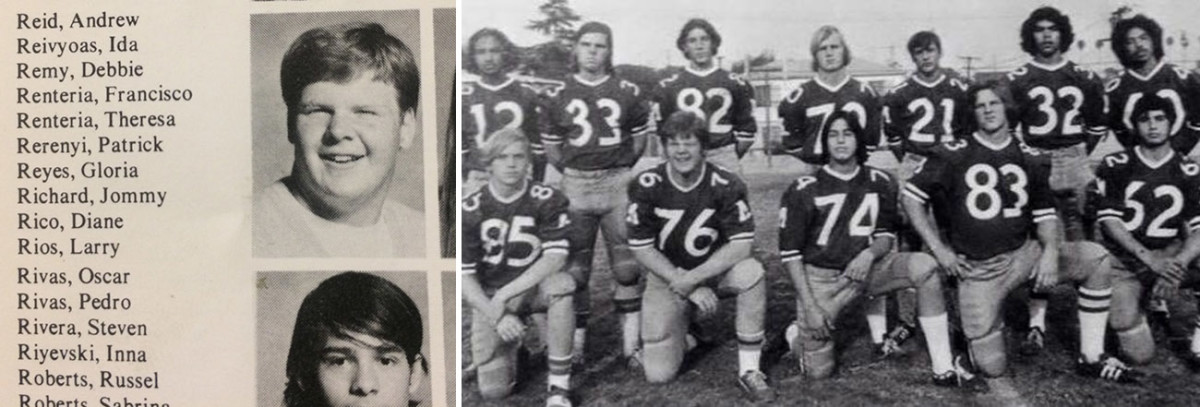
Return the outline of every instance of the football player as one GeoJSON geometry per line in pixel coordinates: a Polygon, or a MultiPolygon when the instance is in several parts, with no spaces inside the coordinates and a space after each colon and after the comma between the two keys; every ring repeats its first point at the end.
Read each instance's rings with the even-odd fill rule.
{"type": "Polygon", "coordinates": [[[628,200],[626,189],[633,166],[644,150],[649,123],[647,96],[637,85],[615,76],[612,67],[613,39],[611,29],[603,23],[589,22],[580,27],[575,37],[575,73],[567,78],[562,86],[550,89],[551,107],[549,111],[554,129],[543,137],[548,160],[563,172],[562,189],[571,202],[570,210],[574,221],[572,242],[576,249],[571,254],[568,268],[577,281],[575,347],[577,360],[582,361],[585,351],[586,326],[590,308],[588,291],[597,231],[603,230],[611,270],[617,285],[614,296],[615,307],[620,315],[623,339],[623,354],[634,368],[638,363],[641,296],[640,268],[628,250],[624,216],[628,200]]]}
{"type": "Polygon", "coordinates": [[[533,313],[546,313],[546,337],[549,370],[547,406],[571,406],[569,396],[574,318],[572,299],[576,281],[563,270],[570,248],[568,237],[570,222],[567,197],[555,189],[527,179],[533,153],[530,141],[517,129],[502,129],[491,136],[478,150],[480,162],[489,167],[489,181],[484,187],[468,196],[462,204],[462,296],[471,308],[471,349],[480,393],[486,399],[506,397],[515,386],[518,349],[527,324],[521,319],[533,313]]]}
{"type": "Polygon", "coordinates": [[[880,106],[874,90],[867,84],[851,77],[846,70],[851,61],[851,53],[842,34],[835,26],[821,26],[815,33],[810,44],[813,71],[817,73],[814,79],[804,83],[790,93],[779,103],[778,114],[782,121],[785,134],[782,141],[789,153],[797,157],[806,164],[802,171],[807,174],[813,174],[822,163],[824,153],[821,132],[833,111],[844,111],[850,113],[866,131],[865,148],[870,151],[878,144],[880,131],[880,106]]]}
{"type": "MultiPolygon", "coordinates": [[[[911,36],[906,46],[917,70],[906,80],[892,89],[884,99],[883,116],[885,133],[900,164],[895,173],[898,186],[907,181],[918,166],[925,160],[929,150],[942,143],[952,140],[956,134],[966,134],[963,130],[966,115],[970,113],[965,101],[966,81],[941,66],[942,46],[939,35],[929,31],[920,31],[911,36]]],[[[899,296],[903,306],[900,313],[902,321],[884,338],[884,345],[879,348],[880,355],[886,356],[896,352],[903,340],[915,333],[916,327],[912,318],[909,298],[902,292],[899,296]]],[[[901,215],[902,221],[897,232],[900,248],[910,250],[919,248],[920,238],[913,233],[901,215]]]]}
{"type": "Polygon", "coordinates": [[[479,77],[474,81],[464,81],[461,86],[462,100],[460,116],[463,122],[463,134],[464,191],[468,195],[486,183],[487,168],[474,157],[475,151],[486,141],[486,137],[502,128],[519,129],[530,138],[533,152],[532,171],[533,179],[540,182],[544,179],[545,159],[541,142],[538,104],[540,100],[537,92],[509,75],[518,65],[517,48],[501,31],[491,28],[483,28],[469,38],[463,59],[464,70],[479,77]]]}
{"type": "Polygon", "coordinates": [[[740,174],[740,159],[754,142],[758,124],[753,116],[754,100],[753,89],[742,77],[719,68],[715,59],[723,39],[713,25],[704,19],[694,18],[685,23],[676,41],[676,46],[689,61],[688,66],[660,81],[655,97],[660,120],[658,127],[662,127],[666,118],[678,111],[688,111],[707,121],[707,136],[701,136],[707,161],[740,174]]]}
{"type": "Polygon", "coordinates": [[[1059,224],[1054,203],[1049,191],[1049,158],[1022,144],[1009,130],[1004,102],[996,84],[990,83],[970,87],[967,98],[973,108],[976,132],[937,148],[904,188],[902,203],[914,226],[934,255],[943,271],[958,279],[958,297],[961,322],[975,366],[986,375],[995,377],[1005,373],[1007,362],[1001,305],[1008,292],[1030,280],[1039,291],[1051,288],[1062,278],[1078,285],[1080,355],[1075,370],[1082,375],[1123,382],[1136,380],[1138,375],[1116,358],[1104,354],[1104,337],[1112,288],[1107,252],[1099,245],[1090,241],[1060,242],[1059,224]],[[945,238],[935,232],[926,205],[931,207],[945,238]]]}
{"type": "MultiPolygon", "coordinates": [[[[1025,144],[1041,151],[1051,158],[1050,188],[1054,192],[1058,215],[1062,215],[1063,233],[1067,241],[1081,240],[1085,235],[1082,217],[1087,185],[1095,177],[1087,163],[1087,156],[1107,131],[1103,85],[1093,72],[1066,59],[1063,54],[1074,44],[1073,29],[1069,18],[1053,7],[1042,7],[1032,12],[1021,27],[1021,45],[1023,50],[1032,56],[1033,60],[1007,74],[1009,90],[1015,105],[1016,119],[1023,133],[1025,144]]],[[[1043,292],[1034,292],[1029,301],[1030,322],[1022,352],[1031,355],[1039,353],[1044,348],[1045,316],[1049,296],[1043,292]]]]}
{"type": "Polygon", "coordinates": [[[1113,28],[1110,44],[1114,53],[1125,69],[1122,74],[1108,83],[1106,89],[1109,100],[1109,122],[1119,142],[1127,148],[1139,144],[1132,113],[1134,105],[1143,97],[1154,94],[1171,102],[1173,120],[1170,127],[1169,143],[1176,151],[1185,155],[1190,153],[1200,137],[1200,76],[1164,61],[1162,27],[1154,20],[1140,14],[1131,18],[1119,21],[1113,28]]]}
{"type": "MultiPolygon", "coordinates": [[[[1151,297],[1161,299],[1173,295],[1178,287],[1200,284],[1200,264],[1195,263],[1200,251],[1200,165],[1174,150],[1170,142],[1175,110],[1170,100],[1152,93],[1138,99],[1130,113],[1140,142],[1128,151],[1113,153],[1102,159],[1092,191],[1097,212],[1096,217],[1106,237],[1105,242],[1114,257],[1113,303],[1110,324],[1117,331],[1123,353],[1132,363],[1146,363],[1153,357],[1155,345],[1149,328],[1140,308],[1143,287],[1153,287],[1151,297]]],[[[1197,320],[1197,334],[1193,336],[1188,361],[1192,369],[1200,369],[1200,320],[1197,320]]]]}
{"type": "Polygon", "coordinates": [[[628,209],[629,244],[637,260],[649,270],[643,304],[644,370],[649,382],[666,382],[676,377],[686,351],[697,341],[687,332],[693,313],[711,319],[719,309],[718,295],[736,296],[736,328],[738,343],[738,384],[750,399],[757,401],[769,401],[776,397],[760,367],[767,293],[764,267],[750,255],[755,226],[747,198],[747,187],[733,171],[705,162],[702,136],[710,123],[692,112],[680,111],[669,116],[659,132],[666,154],[666,162],[640,173],[629,186],[630,203],[628,209]]]}
{"type": "Polygon", "coordinates": [[[824,378],[832,374],[836,365],[832,332],[836,318],[849,303],[861,295],[876,296],[895,290],[913,288],[918,290],[919,318],[927,340],[935,385],[983,387],[982,379],[970,373],[953,360],[940,276],[935,271],[938,262],[926,253],[893,251],[895,225],[898,219],[895,183],[886,172],[864,165],[868,154],[862,146],[868,137],[856,120],[848,112],[831,113],[821,140],[829,161],[814,175],[801,177],[784,192],[780,212],[781,225],[779,236],[781,260],[798,293],[797,321],[789,327],[785,335],[793,353],[800,357],[800,368],[811,378],[824,378]]]}
{"type": "MultiPolygon", "coordinates": [[[[818,74],[814,79],[804,83],[787,95],[779,104],[778,113],[782,121],[785,134],[782,141],[785,148],[802,161],[801,175],[810,175],[815,173],[824,160],[822,133],[831,114],[838,111],[848,112],[865,131],[863,145],[859,146],[865,153],[875,148],[879,141],[881,108],[875,92],[870,86],[851,77],[846,70],[851,61],[851,53],[840,30],[833,26],[826,25],[821,27],[815,32],[810,44],[810,53],[812,57],[812,70],[818,74]]],[[[886,298],[880,297],[868,307],[867,316],[873,341],[883,349],[886,330],[886,298]]]]}

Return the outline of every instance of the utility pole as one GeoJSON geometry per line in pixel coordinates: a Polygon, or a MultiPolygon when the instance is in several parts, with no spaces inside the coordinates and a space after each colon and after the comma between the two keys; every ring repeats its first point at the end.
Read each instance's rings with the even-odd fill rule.
{"type": "Polygon", "coordinates": [[[972,78],[972,65],[974,61],[978,60],[982,60],[982,58],[974,56],[960,56],[959,58],[966,61],[965,73],[968,78],[972,78]]]}

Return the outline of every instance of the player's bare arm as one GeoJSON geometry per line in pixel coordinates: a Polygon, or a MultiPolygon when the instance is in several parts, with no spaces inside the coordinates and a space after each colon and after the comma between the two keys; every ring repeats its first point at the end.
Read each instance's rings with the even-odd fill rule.
{"type": "MultiPolygon", "coordinates": [[[[1122,248],[1132,255],[1152,272],[1164,278],[1179,281],[1182,276],[1182,269],[1174,270],[1168,263],[1172,260],[1158,255],[1153,251],[1147,248],[1132,235],[1119,218],[1100,219],[1100,225],[1105,233],[1105,237],[1122,248]]],[[[1197,240],[1189,236],[1187,247],[1197,246],[1195,250],[1200,250],[1200,242],[1192,243],[1197,240]]],[[[1182,258],[1188,251],[1184,249],[1177,258],[1182,258]]],[[[1183,265],[1188,264],[1184,261],[1183,265]]]]}
{"type": "Polygon", "coordinates": [[[865,282],[868,278],[874,262],[888,253],[893,246],[894,240],[892,236],[884,235],[878,237],[865,249],[858,254],[847,266],[844,271],[844,275],[849,279],[860,284],[865,282]]]}
{"type": "Polygon", "coordinates": [[[914,229],[930,249],[943,271],[953,277],[960,277],[969,267],[940,237],[933,227],[933,222],[927,211],[926,205],[906,195],[901,194],[901,203],[914,229]]]}
{"type": "Polygon", "coordinates": [[[1042,247],[1041,256],[1038,261],[1038,265],[1034,272],[1032,277],[1035,283],[1034,287],[1035,291],[1046,291],[1058,284],[1059,280],[1059,230],[1060,225],[1058,219],[1046,219],[1037,223],[1036,236],[1042,247]]]}
{"type": "Polygon", "coordinates": [[[517,278],[497,290],[491,299],[491,306],[501,308],[511,299],[535,287],[542,281],[553,273],[562,271],[567,259],[567,254],[559,252],[543,252],[539,259],[517,278]]]}

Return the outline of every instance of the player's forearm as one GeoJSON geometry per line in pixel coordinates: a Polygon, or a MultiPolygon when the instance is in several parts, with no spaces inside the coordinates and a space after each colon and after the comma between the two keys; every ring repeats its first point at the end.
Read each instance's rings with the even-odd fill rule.
{"type": "Polygon", "coordinates": [[[1059,247],[1059,221],[1056,219],[1049,219],[1036,223],[1036,235],[1037,239],[1042,246],[1043,254],[1050,252],[1058,253],[1059,247]]]}
{"type": "Polygon", "coordinates": [[[539,259],[518,277],[499,289],[493,297],[507,301],[534,287],[554,273],[562,270],[566,262],[567,255],[560,253],[544,253],[539,259]]]}
{"type": "Polygon", "coordinates": [[[1128,253],[1136,258],[1144,264],[1150,264],[1151,258],[1151,251],[1133,237],[1120,220],[1116,219],[1104,219],[1099,222],[1103,231],[1110,242],[1114,243],[1128,253]]]}
{"type": "Polygon", "coordinates": [[[561,145],[557,144],[543,144],[544,152],[548,163],[556,168],[561,170],[563,157],[562,154],[561,145]]]}
{"type": "Polygon", "coordinates": [[[879,259],[888,254],[892,249],[894,241],[894,238],[890,236],[880,236],[872,241],[871,245],[867,247],[864,251],[869,252],[875,259],[879,259]]]}
{"type": "Polygon", "coordinates": [[[490,303],[490,299],[484,292],[483,288],[474,274],[468,274],[461,277],[463,298],[471,307],[489,318],[491,323],[495,323],[503,314],[503,310],[499,310],[491,309],[490,303]]]}
{"type": "Polygon", "coordinates": [[[933,250],[937,251],[949,248],[941,239],[936,232],[932,225],[932,221],[926,211],[925,205],[912,198],[902,195],[901,200],[901,205],[908,217],[913,228],[927,245],[933,250]]]}
{"type": "Polygon", "coordinates": [[[751,251],[751,242],[746,240],[729,243],[717,250],[709,259],[699,266],[689,271],[690,275],[700,281],[704,281],[728,271],[735,265],[745,259],[750,257],[751,251]]]}
{"type": "Polygon", "coordinates": [[[754,142],[754,138],[745,139],[737,138],[735,145],[735,150],[738,158],[741,158],[747,153],[754,142]]]}
{"type": "Polygon", "coordinates": [[[644,153],[647,143],[649,133],[645,133],[633,136],[633,154],[636,159],[640,159],[644,153]]]}
{"type": "MultiPolygon", "coordinates": [[[[784,267],[787,271],[797,291],[797,297],[806,309],[814,309],[815,305],[814,300],[810,294],[812,292],[809,287],[807,279],[805,275],[805,268],[801,260],[796,260],[783,263],[784,267]]],[[[803,317],[801,314],[797,318],[803,317]]]]}
{"type": "Polygon", "coordinates": [[[650,247],[635,248],[631,251],[636,259],[642,266],[647,268],[650,272],[666,281],[668,283],[672,283],[678,277],[680,273],[674,265],[658,250],[652,246],[650,247]]]}
{"type": "Polygon", "coordinates": [[[1180,263],[1186,266],[1196,259],[1200,254],[1200,231],[1193,230],[1189,234],[1184,244],[1183,248],[1175,257],[1180,263]]]}

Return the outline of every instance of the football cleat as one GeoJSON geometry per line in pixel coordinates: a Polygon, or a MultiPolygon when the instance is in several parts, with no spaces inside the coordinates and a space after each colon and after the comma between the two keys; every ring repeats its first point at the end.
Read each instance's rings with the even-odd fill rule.
{"type": "Polygon", "coordinates": [[[916,327],[904,323],[900,323],[890,332],[885,335],[884,340],[876,349],[875,353],[877,358],[882,359],[890,358],[901,353],[903,343],[912,337],[916,331],[916,327]]]}
{"type": "Polygon", "coordinates": [[[570,395],[568,390],[557,386],[551,386],[546,401],[546,407],[572,407],[573,405],[570,399],[570,395]]]}
{"type": "Polygon", "coordinates": [[[776,391],[770,387],[766,376],[763,372],[756,370],[745,372],[738,380],[738,384],[741,389],[751,401],[758,402],[771,402],[775,400],[776,396],[776,391]]]}
{"type": "Polygon", "coordinates": [[[626,367],[630,372],[640,373],[644,372],[643,351],[639,348],[632,354],[624,356],[625,360],[626,367]]]}
{"type": "Polygon", "coordinates": [[[986,381],[982,376],[971,373],[964,365],[961,356],[955,356],[954,369],[941,374],[934,374],[932,381],[934,385],[941,387],[963,388],[975,392],[984,392],[988,391],[988,385],[986,381]]]}
{"type": "Polygon", "coordinates": [[[1037,356],[1044,350],[1045,344],[1045,334],[1041,328],[1034,327],[1029,330],[1020,346],[1020,353],[1025,356],[1037,356]]]}
{"type": "Polygon", "coordinates": [[[1082,357],[1077,361],[1076,367],[1076,371],[1079,375],[1122,383],[1138,383],[1144,374],[1130,368],[1117,358],[1107,355],[1101,355],[1099,361],[1090,363],[1085,361],[1082,357]]]}

